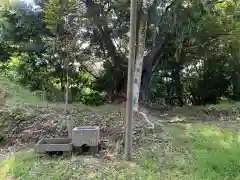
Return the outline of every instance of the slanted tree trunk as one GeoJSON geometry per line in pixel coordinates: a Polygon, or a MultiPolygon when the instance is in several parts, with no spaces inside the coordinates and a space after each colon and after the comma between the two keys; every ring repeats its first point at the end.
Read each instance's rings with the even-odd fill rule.
{"type": "Polygon", "coordinates": [[[153,47],[143,58],[143,64],[141,78],[140,87],[139,100],[143,101],[147,101],[148,99],[148,95],[150,84],[153,74],[160,64],[159,62],[162,57],[164,53],[164,47],[162,46],[164,43],[164,39],[161,43],[156,46],[153,47]]]}
{"type": "MultiPolygon", "coordinates": [[[[151,1],[143,0],[142,3],[142,14],[139,25],[138,38],[139,39],[138,43],[136,61],[135,75],[134,82],[134,96],[135,100],[134,109],[136,110],[138,107],[138,102],[139,100],[144,101],[148,101],[148,97],[150,84],[154,71],[155,71],[162,56],[164,51],[163,52],[162,46],[165,42],[158,42],[156,41],[157,35],[157,25],[161,22],[161,18],[157,19],[155,23],[153,25],[153,29],[152,46],[150,51],[145,55],[144,52],[146,50],[145,46],[147,27],[149,27],[148,21],[151,16],[151,12],[154,11],[161,1],[155,0],[151,1]]],[[[169,7],[165,10],[168,11],[169,7]]]]}
{"type": "MultiPolygon", "coordinates": [[[[139,3],[139,5],[141,8],[142,13],[140,13],[140,17],[138,17],[139,21],[139,27],[137,34],[138,40],[136,50],[137,50],[135,62],[135,66],[134,71],[135,71],[134,75],[133,90],[133,110],[136,111],[141,114],[151,127],[150,128],[154,129],[154,123],[150,122],[147,116],[144,112],[145,111],[139,111],[138,107],[139,105],[139,98],[141,85],[145,86],[144,87],[144,91],[142,92],[147,92],[147,88],[149,87],[149,83],[151,79],[155,65],[154,60],[149,61],[144,63],[144,57],[145,59],[144,53],[145,49],[146,33],[147,29],[148,9],[148,0],[144,0],[139,3]],[[144,67],[142,66],[147,65],[143,68],[147,68],[147,70],[142,68],[144,67]]],[[[146,97],[146,94],[142,95],[144,97],[146,97]]],[[[149,56],[152,57],[156,57],[154,56],[149,56]]]]}
{"type": "Polygon", "coordinates": [[[137,54],[135,64],[135,66],[134,71],[135,69],[134,76],[133,88],[134,104],[134,110],[136,110],[138,109],[138,105],[140,89],[142,73],[143,62],[145,46],[146,30],[146,24],[145,26],[143,22],[142,25],[140,25],[144,27],[140,27],[139,31],[144,33],[142,37],[140,34],[139,39],[139,46],[137,54]]]}
{"type": "MultiPolygon", "coordinates": [[[[153,46],[149,53],[144,57],[145,46],[146,32],[148,27],[146,24],[149,18],[149,12],[153,11],[158,6],[161,1],[157,0],[150,1],[144,0],[138,0],[138,19],[136,37],[139,42],[138,42],[136,47],[137,51],[135,59],[134,91],[135,109],[137,109],[138,105],[138,100],[146,100],[148,95],[149,83],[152,77],[154,71],[162,54],[162,46],[163,42],[157,42],[156,40],[157,34],[154,34],[153,46]]],[[[107,53],[103,56],[110,57],[110,61],[114,68],[114,72],[118,71],[121,73],[116,73],[114,78],[116,78],[116,85],[115,90],[118,92],[124,91],[126,87],[127,67],[126,65],[127,59],[125,56],[118,52],[109,33],[107,26],[107,21],[102,19],[102,23],[99,23],[97,18],[100,17],[102,7],[101,3],[97,3],[92,0],[85,1],[86,9],[87,7],[86,17],[88,17],[96,27],[93,32],[95,39],[98,43],[102,51],[107,53]],[[122,78],[118,78],[119,75],[122,78]]],[[[155,29],[158,26],[160,19],[155,24],[155,29]]],[[[167,12],[171,6],[170,6],[166,8],[167,12]]]]}
{"type": "Polygon", "coordinates": [[[139,5],[141,9],[142,13],[139,13],[140,17],[138,17],[139,23],[138,22],[139,26],[137,31],[137,37],[138,37],[136,50],[137,50],[135,62],[134,74],[133,91],[134,104],[133,108],[134,110],[138,110],[140,89],[141,83],[142,72],[144,55],[145,47],[146,36],[147,26],[147,18],[148,14],[147,7],[147,1],[145,0],[143,0],[139,5]]]}

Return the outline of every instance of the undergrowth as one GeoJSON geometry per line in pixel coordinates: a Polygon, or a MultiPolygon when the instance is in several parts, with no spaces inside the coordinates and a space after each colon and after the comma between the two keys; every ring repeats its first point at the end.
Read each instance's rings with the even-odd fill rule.
{"type": "MultiPolygon", "coordinates": [[[[19,180],[32,179],[49,179],[53,180],[66,179],[114,179],[129,180],[133,179],[154,180],[162,179],[171,180],[240,180],[240,134],[237,132],[233,132],[211,125],[194,124],[168,125],[164,125],[156,123],[155,131],[150,135],[146,135],[137,154],[136,161],[128,163],[121,159],[115,158],[107,162],[100,160],[92,164],[86,163],[84,157],[74,157],[69,158],[55,157],[40,157],[33,152],[22,152],[11,156],[2,162],[0,169],[0,179],[15,179],[19,180]],[[167,132],[167,141],[163,140],[167,132]],[[76,158],[81,160],[75,161],[76,158]],[[164,129],[163,133],[161,129],[164,129]]],[[[22,102],[32,104],[39,104],[43,103],[39,98],[20,86],[16,85],[5,78],[0,76],[0,92],[4,94],[10,103],[22,102]]],[[[100,115],[104,115],[115,110],[117,112],[124,107],[108,105],[96,108],[91,108],[77,104],[73,104],[81,113],[93,111],[92,115],[99,114],[98,119],[100,119],[100,115]]],[[[172,113],[177,114],[178,111],[183,111],[188,113],[192,116],[198,116],[198,111],[187,107],[178,109],[172,113]]],[[[106,123],[113,126],[113,122],[118,121],[117,116],[111,118],[106,123]]],[[[230,105],[221,105],[221,108],[225,108],[230,105]]],[[[14,119],[11,115],[8,119],[14,119]]],[[[20,115],[19,120],[24,119],[20,115]]]]}
{"type": "MultiPolygon", "coordinates": [[[[91,165],[84,163],[84,158],[80,156],[81,160],[77,162],[73,161],[74,157],[64,159],[60,158],[39,157],[32,152],[18,154],[4,161],[0,169],[0,179],[5,179],[8,177],[15,179],[43,179],[47,177],[51,179],[72,179],[76,178],[95,179],[141,179],[146,180],[169,179],[173,180],[178,178],[189,180],[236,180],[240,179],[240,137],[238,133],[221,129],[214,126],[204,125],[195,125],[189,124],[185,125],[168,127],[172,140],[164,145],[155,143],[148,147],[139,150],[138,155],[135,161],[130,163],[119,159],[115,159],[107,163],[105,163],[100,160],[96,163],[91,165]]],[[[159,135],[155,134],[157,139],[159,135]]]]}

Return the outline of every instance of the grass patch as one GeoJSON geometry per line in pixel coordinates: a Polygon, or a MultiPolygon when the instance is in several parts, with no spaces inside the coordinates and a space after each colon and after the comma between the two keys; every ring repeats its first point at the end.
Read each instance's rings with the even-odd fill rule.
{"type": "Polygon", "coordinates": [[[225,102],[223,102],[218,104],[212,105],[208,105],[205,107],[212,108],[227,109],[236,108],[240,107],[240,103],[238,102],[231,103],[225,102]]]}
{"type": "MultiPolygon", "coordinates": [[[[239,133],[224,130],[214,126],[195,124],[189,124],[185,125],[172,125],[166,128],[171,135],[171,141],[164,143],[157,143],[157,140],[146,148],[140,149],[135,163],[129,163],[119,159],[115,159],[107,163],[100,160],[98,163],[92,164],[85,163],[84,158],[76,162],[73,159],[77,157],[65,158],[51,158],[47,157],[41,158],[32,152],[28,153],[18,154],[4,161],[0,169],[0,179],[6,179],[6,177],[11,177],[14,179],[35,179],[33,178],[43,179],[47,177],[51,177],[51,179],[60,179],[64,177],[66,179],[76,178],[95,179],[144,179],[148,180],[167,179],[176,180],[180,178],[186,180],[236,180],[240,179],[240,138],[239,133]]],[[[159,140],[158,134],[153,135],[159,140]]]]}
{"type": "Polygon", "coordinates": [[[14,179],[22,180],[29,179],[46,179],[50,177],[54,177],[54,179],[61,179],[62,175],[66,176],[70,173],[66,171],[68,166],[65,160],[61,158],[45,158],[45,159],[39,156],[32,152],[22,152],[10,157],[2,162],[2,166],[0,170],[0,179],[7,179],[10,177],[14,179]]]}
{"type": "Polygon", "coordinates": [[[104,163],[102,162],[94,164],[86,164],[83,157],[78,161],[74,162],[74,157],[67,159],[56,157],[51,158],[49,157],[43,157],[41,158],[32,152],[27,154],[26,152],[14,156],[4,161],[2,166],[0,170],[0,179],[6,179],[10,177],[14,179],[24,180],[27,179],[51,179],[55,180],[66,179],[74,179],[83,178],[88,180],[99,179],[123,179],[121,180],[133,179],[152,180],[157,178],[156,174],[152,174],[148,169],[142,169],[140,166],[127,163],[122,160],[116,160],[110,163],[104,163]]]}
{"type": "Polygon", "coordinates": [[[15,82],[12,81],[7,78],[0,75],[0,96],[1,94],[6,97],[8,103],[11,104],[19,103],[36,104],[43,104],[46,102],[43,102],[40,98],[36,96],[28,90],[24,88],[20,85],[15,82]]]}
{"type": "MultiPolygon", "coordinates": [[[[142,154],[140,163],[145,168],[151,169],[154,172],[158,172],[162,171],[165,179],[180,179],[178,178],[189,180],[240,180],[240,135],[239,133],[217,127],[213,125],[191,124],[179,124],[177,125],[172,125],[164,128],[171,136],[171,141],[167,143],[163,144],[156,143],[152,146],[143,154],[142,154]]],[[[155,135],[156,138],[161,138],[155,135]]]]}
{"type": "MultiPolygon", "coordinates": [[[[176,126],[172,128],[173,141],[172,142],[172,152],[183,152],[172,157],[173,163],[172,169],[173,168],[175,172],[181,172],[182,176],[187,174],[188,178],[186,179],[203,180],[240,180],[240,135],[239,133],[217,127],[215,125],[189,124],[186,125],[181,125],[181,129],[176,127],[176,126]],[[183,154],[188,154],[189,152],[190,156],[186,156],[183,154]],[[185,129],[182,127],[185,126],[185,129]]],[[[169,171],[170,169],[166,170],[169,171]]]]}
{"type": "Polygon", "coordinates": [[[240,134],[235,132],[229,132],[231,131],[221,129],[214,126],[204,126],[202,125],[196,129],[191,133],[193,141],[192,147],[192,151],[194,156],[194,159],[192,165],[192,170],[196,172],[196,177],[199,179],[204,179],[211,180],[218,179],[231,180],[235,180],[240,179],[240,134]]]}
{"type": "Polygon", "coordinates": [[[34,158],[33,154],[28,153],[24,152],[26,153],[17,154],[14,156],[12,156],[2,162],[3,165],[2,166],[0,170],[0,179],[6,179],[9,177],[19,177],[24,178],[28,176],[29,171],[34,164],[34,158]]]}

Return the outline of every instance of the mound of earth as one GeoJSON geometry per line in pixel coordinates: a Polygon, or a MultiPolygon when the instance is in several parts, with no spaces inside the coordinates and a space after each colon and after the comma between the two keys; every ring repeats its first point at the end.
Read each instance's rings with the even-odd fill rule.
{"type": "Polygon", "coordinates": [[[178,122],[187,123],[195,123],[193,122],[199,123],[197,122],[208,124],[214,124],[220,127],[238,131],[240,130],[240,107],[239,104],[223,107],[208,107],[194,106],[174,107],[166,109],[164,112],[155,109],[150,112],[151,116],[152,114],[155,118],[157,117],[164,123],[180,123],[178,122]]]}
{"type": "MultiPolygon", "coordinates": [[[[58,104],[54,105],[50,105],[46,107],[40,107],[29,105],[23,104],[19,104],[15,106],[5,104],[0,106],[0,119],[1,145],[9,147],[26,144],[34,144],[40,139],[46,137],[67,137],[67,129],[66,116],[64,112],[64,105],[58,104]]],[[[105,141],[118,141],[123,139],[124,129],[125,128],[124,117],[125,111],[123,106],[112,106],[108,105],[97,108],[92,108],[80,105],[69,105],[67,116],[73,121],[73,126],[100,126],[101,131],[100,132],[101,139],[105,141]]],[[[136,113],[134,115],[134,141],[136,144],[138,140],[143,132],[145,132],[148,124],[140,114],[136,113]]]]}

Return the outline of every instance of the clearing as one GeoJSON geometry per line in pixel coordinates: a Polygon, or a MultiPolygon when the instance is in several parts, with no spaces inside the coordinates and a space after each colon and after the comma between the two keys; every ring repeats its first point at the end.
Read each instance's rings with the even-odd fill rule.
{"type": "Polygon", "coordinates": [[[134,161],[130,162],[125,162],[122,158],[123,147],[124,105],[107,105],[96,107],[89,107],[77,104],[71,105],[69,115],[73,120],[75,125],[97,125],[101,126],[101,136],[102,140],[106,141],[107,153],[100,157],[81,156],[63,157],[48,156],[42,157],[34,153],[33,146],[41,137],[66,137],[67,133],[65,119],[63,112],[64,105],[60,104],[48,104],[21,87],[5,78],[0,77],[0,92],[2,99],[0,111],[1,153],[0,179],[49,179],[53,180],[64,179],[131,179],[156,180],[160,179],[207,180],[240,180],[240,137],[238,132],[239,128],[239,104],[208,107],[188,107],[153,110],[152,108],[146,109],[146,113],[149,119],[155,126],[153,130],[146,129],[148,124],[140,114],[136,113],[134,116],[134,161]]]}

